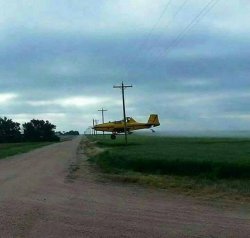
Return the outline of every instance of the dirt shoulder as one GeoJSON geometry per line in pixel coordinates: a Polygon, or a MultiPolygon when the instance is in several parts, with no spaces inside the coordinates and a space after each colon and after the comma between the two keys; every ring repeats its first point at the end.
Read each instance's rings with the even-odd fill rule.
{"type": "Polygon", "coordinates": [[[250,237],[250,209],[245,204],[227,203],[210,203],[181,195],[155,189],[145,188],[139,186],[114,183],[104,180],[100,181],[95,169],[89,164],[83,150],[80,137],[73,140],[51,145],[26,154],[15,156],[7,160],[0,161],[0,237],[107,237],[250,237]]]}

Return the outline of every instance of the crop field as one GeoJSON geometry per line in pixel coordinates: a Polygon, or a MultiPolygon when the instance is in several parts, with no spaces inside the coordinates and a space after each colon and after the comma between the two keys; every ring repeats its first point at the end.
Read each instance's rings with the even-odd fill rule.
{"type": "Polygon", "coordinates": [[[104,153],[95,158],[97,163],[106,170],[129,170],[139,172],[157,174],[183,175],[188,176],[206,176],[212,178],[231,178],[250,179],[250,139],[194,138],[176,138],[162,137],[140,136],[130,136],[128,146],[125,146],[121,136],[115,141],[99,136],[97,145],[108,148],[104,153]]]}
{"type": "Polygon", "coordinates": [[[34,142],[30,143],[29,142],[25,143],[12,143],[0,144],[0,159],[2,159],[9,156],[13,156],[13,155],[27,152],[37,148],[51,144],[51,142],[34,142]]]}
{"type": "Polygon", "coordinates": [[[200,138],[144,136],[129,135],[129,145],[124,146],[124,136],[118,136],[117,140],[113,141],[107,135],[104,139],[101,135],[93,137],[89,139],[96,141],[96,145],[105,151],[89,160],[96,164],[106,173],[115,175],[120,178],[125,181],[132,182],[142,181],[142,183],[157,184],[161,187],[195,187],[200,188],[208,185],[215,190],[229,190],[250,195],[250,139],[230,138],[200,138]]]}

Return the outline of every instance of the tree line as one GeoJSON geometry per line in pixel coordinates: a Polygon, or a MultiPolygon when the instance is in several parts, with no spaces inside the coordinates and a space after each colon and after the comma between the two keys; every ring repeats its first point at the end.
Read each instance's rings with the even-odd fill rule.
{"type": "Polygon", "coordinates": [[[59,137],[55,135],[55,132],[56,126],[52,124],[48,121],[33,119],[32,120],[21,125],[21,124],[5,117],[1,118],[0,116],[0,143],[5,143],[20,142],[27,141],[31,142],[46,141],[59,141],[60,139],[59,137]]]}
{"type": "Polygon", "coordinates": [[[61,131],[56,132],[57,135],[61,135],[70,136],[74,135],[75,136],[80,135],[79,131],[69,130],[71,131],[65,132],[66,131],[61,132],[61,131]]]}

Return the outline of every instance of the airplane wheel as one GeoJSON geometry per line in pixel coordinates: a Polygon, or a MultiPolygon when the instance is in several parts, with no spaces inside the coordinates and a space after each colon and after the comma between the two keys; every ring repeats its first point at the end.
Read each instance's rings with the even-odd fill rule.
{"type": "Polygon", "coordinates": [[[112,140],[115,140],[116,139],[116,135],[114,134],[112,134],[111,137],[112,140]]]}

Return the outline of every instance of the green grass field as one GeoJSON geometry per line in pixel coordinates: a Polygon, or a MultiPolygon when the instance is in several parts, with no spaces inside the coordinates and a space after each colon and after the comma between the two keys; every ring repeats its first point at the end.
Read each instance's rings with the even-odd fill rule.
{"type": "Polygon", "coordinates": [[[130,135],[128,147],[124,145],[124,138],[119,135],[116,141],[110,140],[108,135],[104,140],[102,136],[95,137],[98,141],[98,146],[108,148],[105,152],[91,159],[107,172],[118,173],[122,171],[133,171],[147,174],[168,175],[189,176],[193,177],[196,176],[212,179],[250,179],[250,139],[220,138],[187,138],[140,136],[130,135]]]}
{"type": "Polygon", "coordinates": [[[40,147],[45,146],[51,144],[51,142],[34,142],[30,143],[28,142],[26,143],[12,143],[0,144],[0,159],[6,158],[6,157],[15,155],[16,154],[24,153],[40,147]]]}
{"type": "Polygon", "coordinates": [[[230,138],[201,138],[144,136],[130,135],[128,147],[124,145],[124,137],[120,136],[113,142],[107,134],[104,139],[101,134],[98,136],[89,136],[89,140],[87,140],[85,149],[91,151],[86,154],[90,157],[89,161],[97,166],[104,172],[103,176],[116,181],[134,183],[166,189],[204,198],[221,198],[245,201],[250,202],[250,139],[230,138]],[[95,147],[103,148],[103,152],[96,155],[99,150],[95,147]],[[90,142],[95,140],[95,144],[90,142]]]}

